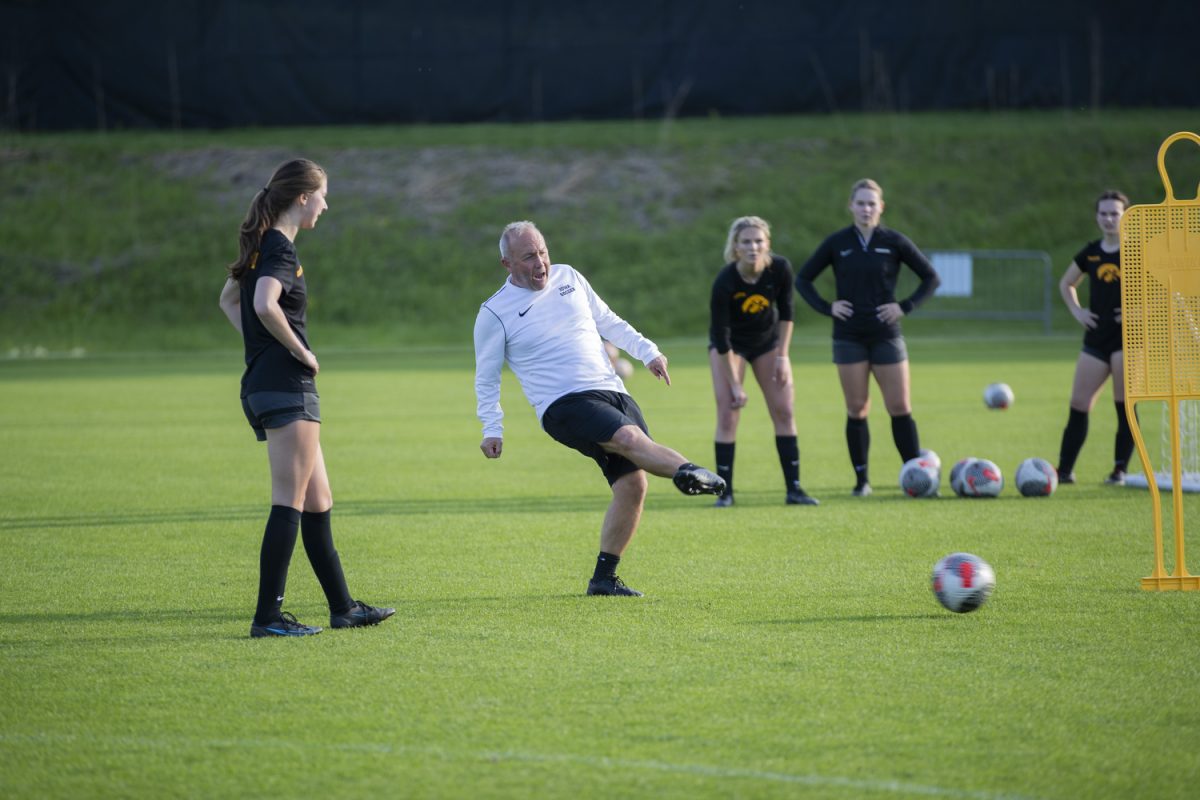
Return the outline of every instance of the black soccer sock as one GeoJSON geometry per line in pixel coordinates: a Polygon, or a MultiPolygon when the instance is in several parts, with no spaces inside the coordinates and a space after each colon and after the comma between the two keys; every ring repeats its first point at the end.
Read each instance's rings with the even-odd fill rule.
{"type": "Polygon", "coordinates": [[[599,554],[593,576],[593,580],[610,579],[614,577],[616,568],[620,561],[620,556],[601,551],[599,554]]]}
{"type": "Polygon", "coordinates": [[[731,494],[733,490],[733,478],[736,442],[715,442],[716,470],[717,474],[725,480],[726,486],[724,494],[731,494]]]}
{"type": "Polygon", "coordinates": [[[799,472],[799,454],[797,436],[775,436],[775,442],[787,490],[800,489],[799,472]]]}
{"type": "Polygon", "coordinates": [[[904,463],[920,455],[919,439],[917,428],[911,413],[891,417],[892,432],[895,445],[904,463]]]}
{"type": "Polygon", "coordinates": [[[286,584],[287,574],[297,535],[301,511],[287,506],[272,505],[264,533],[260,555],[260,580],[254,624],[264,625],[279,619],[286,584]]]}
{"type": "Polygon", "coordinates": [[[346,582],[338,553],[333,544],[330,518],[331,510],[320,512],[303,512],[300,519],[303,544],[310,563],[326,596],[329,607],[333,614],[345,614],[353,604],[346,582]]]}
{"type": "Polygon", "coordinates": [[[1133,451],[1134,442],[1126,413],[1126,404],[1122,402],[1115,402],[1117,417],[1117,428],[1114,447],[1114,470],[1126,471],[1133,451]]]}
{"type": "Polygon", "coordinates": [[[1088,412],[1077,410],[1071,407],[1067,424],[1064,430],[1061,444],[1058,468],[1058,473],[1063,476],[1068,475],[1072,472],[1077,458],[1087,437],[1089,422],[1088,412]]]}
{"type": "Polygon", "coordinates": [[[870,434],[866,418],[856,419],[848,416],[846,426],[846,438],[851,462],[856,474],[856,483],[860,486],[869,482],[868,473],[868,457],[870,445],[870,434]]]}
{"type": "Polygon", "coordinates": [[[866,457],[871,450],[871,429],[866,426],[866,417],[859,421],[850,416],[846,416],[846,445],[850,451],[850,462],[854,470],[854,478],[860,486],[870,481],[866,471],[866,457]]]}

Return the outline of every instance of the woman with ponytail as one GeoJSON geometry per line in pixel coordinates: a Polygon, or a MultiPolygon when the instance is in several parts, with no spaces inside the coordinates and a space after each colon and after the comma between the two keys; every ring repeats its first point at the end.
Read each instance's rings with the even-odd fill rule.
{"type": "Polygon", "coordinates": [[[266,441],[270,466],[272,503],[261,547],[258,601],[250,637],[313,635],[323,629],[299,623],[293,615],[281,610],[289,563],[298,533],[328,601],[331,627],[340,628],[377,624],[396,612],[394,608],[376,608],[351,598],[331,535],[330,512],[333,500],[319,439],[320,417],[315,378],[320,368],[306,338],[307,283],[293,244],[299,229],[312,229],[327,206],[327,176],[322,168],[309,160],[299,159],[283,163],[255,196],[240,231],[238,259],[229,266],[229,276],[220,295],[220,307],[244,340],[246,368],[241,381],[242,408],[259,441],[266,441]]]}

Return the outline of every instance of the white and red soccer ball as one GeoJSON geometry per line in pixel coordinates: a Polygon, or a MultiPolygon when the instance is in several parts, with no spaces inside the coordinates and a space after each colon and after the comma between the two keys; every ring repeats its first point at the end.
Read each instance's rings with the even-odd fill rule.
{"type": "Polygon", "coordinates": [[[993,569],[986,561],[972,554],[959,552],[948,555],[939,560],[932,570],[932,589],[939,603],[951,612],[966,613],[976,610],[986,602],[995,588],[995,575],[993,569]]]}
{"type": "Polygon", "coordinates": [[[998,410],[1003,410],[1008,408],[1014,403],[1014,395],[1012,390],[1006,383],[991,383],[984,390],[983,397],[985,404],[989,409],[998,410]]]}
{"type": "Polygon", "coordinates": [[[965,497],[997,497],[1003,489],[1003,476],[999,467],[993,462],[987,459],[975,458],[966,458],[957,463],[951,472],[951,484],[957,495],[965,497]]]}
{"type": "Polygon", "coordinates": [[[922,450],[919,456],[906,462],[902,467],[899,477],[900,488],[910,497],[919,498],[937,496],[940,485],[940,470],[941,462],[936,453],[930,450],[922,450]]]}
{"type": "Polygon", "coordinates": [[[1039,458],[1028,458],[1020,463],[1015,474],[1016,485],[1021,495],[1028,497],[1039,497],[1051,495],[1058,486],[1058,475],[1056,469],[1046,460],[1039,458]]]}

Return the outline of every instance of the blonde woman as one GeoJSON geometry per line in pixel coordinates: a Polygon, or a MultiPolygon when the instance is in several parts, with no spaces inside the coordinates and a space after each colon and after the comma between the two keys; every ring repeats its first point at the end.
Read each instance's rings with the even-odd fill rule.
{"type": "Polygon", "coordinates": [[[869,378],[874,375],[890,416],[893,439],[903,462],[920,455],[918,431],[911,412],[908,356],[899,321],[932,295],[940,282],[928,258],[905,236],[880,224],[885,205],[881,186],[869,178],[852,185],[848,208],[854,224],[829,236],[802,267],[795,282],[798,292],[817,311],[833,318],[833,361],[837,366],[847,412],[846,439],[855,477],[854,496],[871,495],[868,471],[870,437],[867,422],[869,407],[869,378]],[[921,281],[910,297],[898,302],[894,294],[901,265],[907,265],[921,281]],[[837,297],[831,302],[819,296],[813,281],[830,265],[834,270],[837,297]]]}
{"type": "Polygon", "coordinates": [[[717,413],[715,444],[717,472],[726,482],[725,492],[718,497],[715,507],[728,507],[734,504],[733,480],[736,437],[741,410],[749,401],[743,385],[748,364],[764,396],[774,430],[776,447],[785,483],[785,503],[793,505],[815,505],[819,503],[802,489],[799,478],[799,451],[794,415],[794,389],[789,352],[793,326],[792,270],[788,260],[771,252],[770,225],[758,216],[745,216],[732,221],[724,251],[725,265],[714,280],[711,296],[709,355],[717,413]]]}

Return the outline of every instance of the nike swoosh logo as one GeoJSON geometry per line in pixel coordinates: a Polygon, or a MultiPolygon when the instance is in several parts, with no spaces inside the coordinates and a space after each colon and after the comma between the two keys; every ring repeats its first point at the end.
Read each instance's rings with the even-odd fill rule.
{"type": "Polygon", "coordinates": [[[852,249],[848,249],[841,251],[839,255],[843,257],[847,256],[848,255],[852,252],[852,249]]]}
{"type": "Polygon", "coordinates": [[[532,307],[532,304],[523,311],[519,312],[519,317],[523,317],[532,307]]]}

